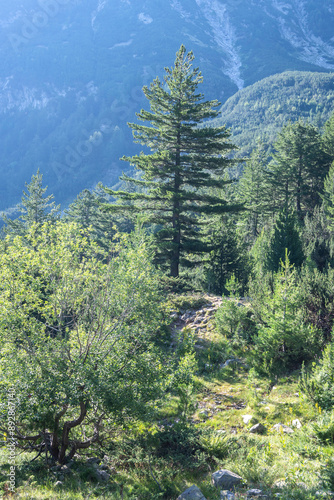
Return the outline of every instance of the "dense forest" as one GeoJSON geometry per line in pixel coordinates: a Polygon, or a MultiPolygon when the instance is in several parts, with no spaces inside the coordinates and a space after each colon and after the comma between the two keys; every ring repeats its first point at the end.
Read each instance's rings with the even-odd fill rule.
{"type": "MultiPolygon", "coordinates": [[[[334,113],[322,125],[302,119],[295,108],[271,145],[259,138],[248,157],[236,158],[232,132],[221,123],[219,101],[206,99],[200,90],[203,78],[193,56],[182,44],[172,67],[165,68],[164,81],[157,78],[143,88],[147,109],[138,110],[136,121],[129,124],[135,141],[145,148],[140,154],[121,157],[134,168],[132,176],[123,174],[118,190],[100,184],[93,190],[84,190],[63,212],[43,183],[43,174],[38,170],[26,184],[17,219],[6,216],[0,246],[0,428],[3,438],[0,481],[4,497],[47,499],[82,499],[86,498],[203,500],[249,498],[311,499],[333,497],[334,482],[334,346],[332,336],[334,313],[334,113]]],[[[282,78],[296,85],[300,76],[285,74],[282,78]]],[[[332,77],[328,75],[328,102],[332,101],[332,77]]]]}

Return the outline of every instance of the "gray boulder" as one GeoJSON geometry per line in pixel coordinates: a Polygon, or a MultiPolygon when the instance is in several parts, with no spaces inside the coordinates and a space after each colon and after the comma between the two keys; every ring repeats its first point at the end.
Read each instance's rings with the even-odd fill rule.
{"type": "Polygon", "coordinates": [[[259,498],[265,499],[269,498],[265,495],[264,496],[262,490],[258,489],[252,489],[247,491],[247,499],[252,498],[256,498],[261,499],[259,498]]]}
{"type": "Polygon", "coordinates": [[[104,470],[97,470],[97,477],[99,481],[108,481],[111,475],[104,470]]]}
{"type": "Polygon", "coordinates": [[[276,430],[278,432],[282,432],[287,434],[291,434],[294,433],[293,429],[284,424],[278,423],[279,424],[275,424],[272,428],[272,430],[276,430]]]}
{"type": "Polygon", "coordinates": [[[224,363],[220,364],[220,369],[223,369],[227,367],[231,364],[233,363],[235,364],[242,363],[242,360],[235,358],[231,358],[233,359],[229,359],[224,363]]]}
{"type": "Polygon", "coordinates": [[[206,499],[199,488],[197,486],[193,485],[191,487],[186,490],[178,496],[177,500],[206,500],[206,499]]]}
{"type": "Polygon", "coordinates": [[[266,428],[260,423],[258,423],[250,428],[249,431],[251,433],[260,434],[264,434],[266,432],[266,428]]]}
{"type": "Polygon", "coordinates": [[[221,490],[220,495],[221,493],[221,500],[235,500],[235,496],[234,493],[228,490],[221,490]]]}
{"type": "Polygon", "coordinates": [[[86,463],[87,464],[91,465],[98,464],[101,462],[101,459],[97,457],[93,457],[91,458],[87,458],[86,463]]]}
{"type": "Polygon", "coordinates": [[[237,485],[241,483],[242,478],[236,474],[230,471],[222,469],[213,473],[211,481],[213,486],[226,489],[230,489],[237,485]]]}

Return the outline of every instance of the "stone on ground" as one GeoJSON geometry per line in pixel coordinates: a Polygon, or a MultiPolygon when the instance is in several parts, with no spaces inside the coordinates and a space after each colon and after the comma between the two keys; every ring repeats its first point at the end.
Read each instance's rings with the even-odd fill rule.
{"type": "Polygon", "coordinates": [[[238,475],[230,471],[223,469],[218,471],[217,471],[212,474],[212,479],[211,481],[214,486],[219,487],[226,489],[230,489],[237,485],[241,483],[242,478],[238,475]]]}
{"type": "Polygon", "coordinates": [[[199,488],[197,486],[193,485],[178,496],[177,500],[206,500],[206,499],[199,488]]]}
{"type": "Polygon", "coordinates": [[[250,433],[259,434],[264,434],[266,432],[266,428],[260,423],[258,423],[250,428],[249,431],[250,433]]]}

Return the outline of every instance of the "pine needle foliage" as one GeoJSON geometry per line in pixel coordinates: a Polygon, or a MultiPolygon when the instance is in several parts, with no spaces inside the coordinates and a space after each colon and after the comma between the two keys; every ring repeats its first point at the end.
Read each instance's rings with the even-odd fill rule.
{"type": "Polygon", "coordinates": [[[143,91],[150,104],[150,111],[142,110],[137,114],[138,120],[146,124],[129,123],[133,133],[135,141],[149,148],[151,152],[123,158],[142,172],[139,179],[123,175],[122,179],[137,187],[136,192],[106,190],[117,198],[117,202],[108,208],[113,211],[137,213],[144,210],[148,222],[156,227],[157,245],[157,263],[168,264],[171,277],[178,277],[180,265],[191,266],[190,253],[201,253],[209,250],[202,237],[202,228],[199,216],[219,214],[236,209],[220,195],[214,194],[212,189],[220,190],[231,181],[223,177],[227,168],[234,163],[227,156],[234,147],[229,141],[230,134],[225,126],[216,127],[208,126],[205,121],[219,116],[216,109],[220,103],[216,100],[203,101],[204,96],[197,89],[203,78],[199,69],[192,66],[195,56],[182,45],[176,55],[175,65],[171,68],[165,68],[164,82],[157,77],[149,87],[145,86],[143,91]]]}

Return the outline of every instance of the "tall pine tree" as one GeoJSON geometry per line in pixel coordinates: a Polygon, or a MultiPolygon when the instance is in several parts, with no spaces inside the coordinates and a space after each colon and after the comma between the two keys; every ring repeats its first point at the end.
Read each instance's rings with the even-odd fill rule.
{"type": "Polygon", "coordinates": [[[192,66],[194,57],[192,52],[187,53],[183,44],[176,55],[174,67],[165,69],[166,73],[163,83],[157,77],[149,87],[145,86],[143,91],[150,104],[150,111],[141,110],[136,116],[145,124],[129,123],[136,142],[146,146],[152,151],[148,154],[144,153],[131,157],[122,157],[142,172],[140,180],[123,175],[123,179],[142,188],[142,192],[107,191],[117,198],[117,203],[109,207],[113,211],[146,211],[148,223],[154,224],[157,229],[158,249],[157,256],[160,263],[168,263],[171,277],[178,277],[180,265],[191,265],[192,259],[187,258],[187,254],[204,252],[209,250],[202,237],[200,216],[226,212],[235,209],[219,196],[209,192],[208,188],[222,189],[228,182],[224,177],[225,170],[233,163],[227,156],[234,146],[229,142],[229,131],[224,127],[209,127],[203,121],[217,117],[219,112],[215,109],[219,104],[217,100],[203,101],[204,95],[198,92],[197,88],[203,79],[199,69],[192,66]]]}
{"type": "Polygon", "coordinates": [[[246,165],[243,171],[243,174],[238,184],[237,193],[242,203],[244,203],[246,210],[242,213],[241,222],[243,228],[244,238],[248,242],[253,243],[260,233],[264,223],[264,214],[266,213],[268,205],[272,203],[273,192],[269,194],[265,188],[266,180],[268,157],[263,144],[259,142],[256,149],[252,151],[250,158],[246,161],[246,165]]]}

